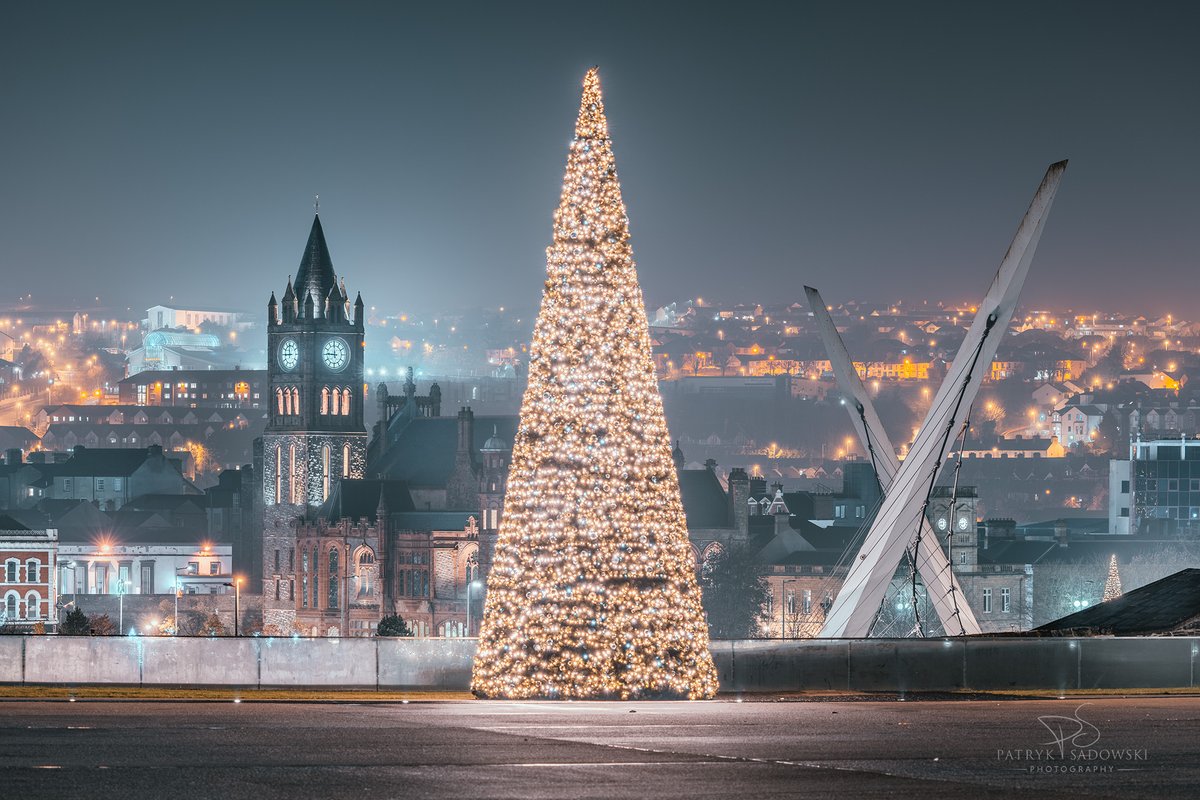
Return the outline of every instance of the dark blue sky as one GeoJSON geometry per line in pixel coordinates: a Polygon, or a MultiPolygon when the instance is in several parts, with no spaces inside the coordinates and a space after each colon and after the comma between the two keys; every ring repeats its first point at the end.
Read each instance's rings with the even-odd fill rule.
{"type": "Polygon", "coordinates": [[[164,301],[258,309],[300,261],[316,192],[336,268],[373,306],[419,312],[482,304],[535,308],[583,72],[598,63],[643,286],[651,305],[692,297],[801,300],[803,282],[819,286],[828,300],[971,299],[981,296],[1047,163],[1072,159],[1024,296],[1025,302],[1193,314],[1200,278],[1200,121],[1197,5],[1076,3],[933,4],[469,3],[208,3],[8,4],[0,29],[0,261],[7,303],[30,291],[36,301],[135,306],[164,301]]]}

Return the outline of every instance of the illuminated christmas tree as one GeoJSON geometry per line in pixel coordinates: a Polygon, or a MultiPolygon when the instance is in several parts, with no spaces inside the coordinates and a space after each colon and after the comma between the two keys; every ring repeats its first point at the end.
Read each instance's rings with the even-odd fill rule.
{"type": "Polygon", "coordinates": [[[652,355],[647,318],[629,240],[629,232],[601,97],[598,73],[594,67],[585,77],[581,105],[547,257],[547,278],[530,354],[528,384],[523,400],[473,673],[473,689],[478,696],[513,698],[585,698],[712,697],[718,688],[652,355]]]}
{"type": "Polygon", "coordinates": [[[1116,556],[1113,554],[1110,559],[1109,569],[1107,578],[1106,578],[1102,600],[1106,602],[1121,596],[1123,594],[1116,556]]]}

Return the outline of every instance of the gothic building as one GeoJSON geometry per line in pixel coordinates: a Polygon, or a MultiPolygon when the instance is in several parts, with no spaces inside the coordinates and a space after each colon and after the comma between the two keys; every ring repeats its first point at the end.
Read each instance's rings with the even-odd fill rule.
{"type": "Polygon", "coordinates": [[[499,526],[511,447],[517,419],[512,416],[477,417],[470,408],[460,408],[455,416],[441,416],[440,390],[435,382],[427,395],[418,396],[411,370],[400,394],[390,394],[382,384],[376,392],[382,419],[369,448],[368,479],[339,480],[329,500],[310,518],[297,526],[296,543],[300,554],[297,581],[301,589],[294,602],[296,630],[309,635],[371,635],[381,616],[399,613],[417,636],[461,636],[474,634],[481,618],[485,580],[499,526]]]}
{"type": "Polygon", "coordinates": [[[268,388],[269,420],[262,438],[263,522],[263,592],[265,609],[284,612],[274,620],[281,627],[288,627],[297,598],[297,567],[296,524],[326,502],[338,480],[365,476],[367,440],[363,419],[364,385],[364,305],[360,294],[351,305],[345,286],[336,276],[318,215],[314,220],[295,280],[289,279],[280,302],[272,292],[268,305],[268,388]]]}

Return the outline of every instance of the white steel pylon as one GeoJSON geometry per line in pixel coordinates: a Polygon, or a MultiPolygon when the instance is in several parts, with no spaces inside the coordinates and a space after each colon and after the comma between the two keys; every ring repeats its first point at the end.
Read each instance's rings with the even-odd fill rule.
{"type": "Polygon", "coordinates": [[[931,490],[951,439],[965,419],[1013,315],[1018,298],[1067,163],[1063,160],[1049,167],[1019,227],[942,386],[938,392],[908,454],[895,473],[861,549],[852,562],[820,634],[823,638],[866,637],[905,550],[921,529],[925,507],[923,499],[931,490]]]}
{"type": "MultiPolygon", "coordinates": [[[[822,298],[816,289],[806,286],[804,288],[839,387],[848,396],[846,406],[863,447],[869,456],[882,492],[886,496],[900,467],[899,459],[822,298]]],[[[918,571],[925,582],[928,596],[947,635],[971,635],[980,633],[980,627],[962,591],[949,561],[927,519],[923,515],[914,559],[918,571]]]]}

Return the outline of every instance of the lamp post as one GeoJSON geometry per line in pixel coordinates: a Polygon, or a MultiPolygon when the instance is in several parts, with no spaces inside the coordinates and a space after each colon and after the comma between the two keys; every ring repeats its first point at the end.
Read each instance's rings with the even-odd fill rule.
{"type": "Polygon", "coordinates": [[[238,577],[232,582],[227,582],[222,585],[235,588],[234,628],[234,634],[235,638],[240,636],[239,628],[240,608],[240,587],[244,578],[238,577]]]}
{"type": "Polygon", "coordinates": [[[172,636],[177,636],[179,624],[178,616],[179,612],[179,599],[181,591],[180,578],[179,571],[187,567],[176,567],[174,571],[175,572],[174,601],[174,616],[172,630],[172,636]]]}
{"type": "Polygon", "coordinates": [[[471,610],[472,588],[479,588],[482,583],[478,580],[474,580],[467,583],[466,618],[466,637],[472,636],[471,620],[472,608],[471,610]]]}
{"type": "Polygon", "coordinates": [[[796,579],[784,579],[781,584],[781,596],[780,600],[781,610],[781,639],[786,638],[786,612],[787,608],[786,597],[786,586],[790,583],[796,582],[796,579]]]}
{"type": "Polygon", "coordinates": [[[118,630],[123,636],[123,598],[125,594],[125,581],[119,578],[118,579],[116,585],[117,592],[119,600],[119,619],[118,630]]]}
{"type": "Polygon", "coordinates": [[[72,603],[76,603],[77,597],[77,573],[76,575],[77,564],[73,559],[68,561],[64,562],[64,567],[71,571],[72,577],[71,585],[72,591],[72,603]]]}

